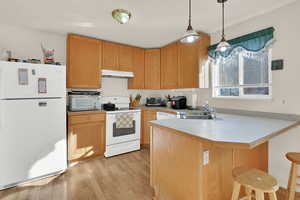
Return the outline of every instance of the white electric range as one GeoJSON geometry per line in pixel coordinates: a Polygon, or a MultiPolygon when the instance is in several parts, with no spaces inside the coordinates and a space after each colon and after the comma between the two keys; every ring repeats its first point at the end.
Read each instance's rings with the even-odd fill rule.
{"type": "Polygon", "coordinates": [[[115,104],[116,110],[110,111],[106,111],[106,146],[105,157],[109,157],[129,152],[141,149],[140,148],[140,140],[141,118],[141,111],[136,109],[129,109],[129,97],[120,97],[114,96],[112,97],[102,97],[102,104],[110,103],[115,104]],[[128,115],[132,120],[132,127],[128,128],[117,128],[116,124],[117,122],[118,115],[128,115]]]}

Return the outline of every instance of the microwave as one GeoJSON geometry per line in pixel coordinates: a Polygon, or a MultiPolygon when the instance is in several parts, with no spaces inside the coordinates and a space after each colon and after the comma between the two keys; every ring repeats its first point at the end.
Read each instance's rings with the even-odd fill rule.
{"type": "Polygon", "coordinates": [[[89,91],[85,92],[82,91],[78,92],[72,92],[68,93],[69,99],[69,110],[72,111],[87,111],[100,110],[101,108],[101,99],[100,92],[93,92],[89,91]]]}

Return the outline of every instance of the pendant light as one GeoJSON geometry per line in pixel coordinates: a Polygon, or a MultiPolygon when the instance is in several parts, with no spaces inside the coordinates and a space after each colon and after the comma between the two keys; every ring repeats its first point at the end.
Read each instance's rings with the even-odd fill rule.
{"type": "Polygon", "coordinates": [[[225,24],[225,21],[224,23],[225,19],[224,15],[225,7],[224,9],[225,5],[224,7],[225,2],[227,2],[227,0],[217,0],[219,1],[217,2],[222,4],[222,38],[220,42],[217,47],[216,51],[220,52],[224,52],[228,50],[230,48],[230,44],[226,41],[225,36],[225,29],[224,31],[225,27],[224,28],[225,24]]]}
{"type": "Polygon", "coordinates": [[[183,43],[191,43],[195,42],[200,39],[200,35],[195,31],[193,29],[191,25],[191,0],[189,0],[189,24],[185,34],[184,35],[180,41],[183,43]]]}

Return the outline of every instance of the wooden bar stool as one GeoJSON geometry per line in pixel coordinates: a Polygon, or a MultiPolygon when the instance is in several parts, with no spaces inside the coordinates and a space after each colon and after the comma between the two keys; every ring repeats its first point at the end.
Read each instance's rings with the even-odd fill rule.
{"type": "Polygon", "coordinates": [[[266,192],[269,196],[269,200],[277,200],[276,192],[279,188],[277,181],[275,178],[260,170],[256,169],[239,168],[235,168],[233,171],[234,187],[232,196],[232,200],[239,200],[239,197],[241,186],[245,186],[246,195],[243,199],[247,200],[251,200],[252,198],[252,193],[254,190],[255,194],[255,199],[258,200],[264,200],[264,195],[266,192]]]}
{"type": "Polygon", "coordinates": [[[291,152],[286,154],[287,159],[291,161],[292,162],[292,166],[291,168],[289,180],[288,187],[288,194],[286,200],[294,200],[295,196],[295,190],[296,186],[300,186],[300,184],[297,184],[297,178],[300,178],[300,176],[297,175],[298,171],[298,165],[300,165],[300,153],[297,153],[291,152]]]}

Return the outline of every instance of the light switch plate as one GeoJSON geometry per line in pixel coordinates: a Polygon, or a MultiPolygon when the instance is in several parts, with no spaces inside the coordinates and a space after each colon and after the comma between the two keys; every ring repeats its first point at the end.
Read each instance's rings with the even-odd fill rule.
{"type": "Polygon", "coordinates": [[[282,59],[278,59],[280,60],[273,60],[272,63],[272,71],[277,70],[283,70],[284,64],[284,60],[282,59]]]}
{"type": "Polygon", "coordinates": [[[204,151],[203,154],[203,165],[205,165],[209,164],[209,151],[204,151]]]}

